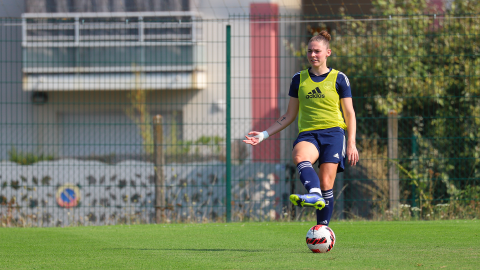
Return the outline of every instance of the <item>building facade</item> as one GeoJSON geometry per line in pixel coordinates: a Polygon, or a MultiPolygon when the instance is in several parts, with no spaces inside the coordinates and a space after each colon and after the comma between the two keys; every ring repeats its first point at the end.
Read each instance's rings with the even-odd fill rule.
{"type": "MultiPolygon", "coordinates": [[[[16,1],[7,1],[9,16],[22,19],[12,19],[9,31],[4,31],[5,41],[2,52],[5,60],[1,82],[12,81],[2,87],[3,110],[2,121],[11,125],[3,125],[1,159],[6,159],[12,150],[64,157],[78,157],[112,155],[138,156],[146,152],[141,142],[146,140],[138,123],[139,115],[129,115],[128,111],[134,107],[132,93],[137,90],[145,90],[148,117],[161,113],[164,120],[164,132],[171,144],[178,142],[195,142],[202,137],[225,139],[226,96],[225,81],[225,31],[227,23],[232,25],[232,139],[239,141],[249,130],[266,128],[286,107],[286,100],[281,98],[287,96],[289,79],[299,69],[295,64],[284,62],[279,55],[287,53],[280,35],[296,25],[265,23],[260,19],[231,19],[236,15],[276,16],[280,14],[299,14],[301,6],[295,1],[273,1],[265,3],[228,1],[153,1],[139,0],[117,1],[68,1],[26,0],[22,9],[16,1]]],[[[278,138],[247,154],[251,158],[278,162],[282,152],[289,153],[289,146],[281,144],[278,138]]]]}

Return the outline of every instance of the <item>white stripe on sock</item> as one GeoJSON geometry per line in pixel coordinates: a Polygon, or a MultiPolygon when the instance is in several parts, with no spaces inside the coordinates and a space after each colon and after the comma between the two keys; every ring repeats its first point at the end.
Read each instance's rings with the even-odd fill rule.
{"type": "Polygon", "coordinates": [[[329,191],[323,191],[324,196],[323,197],[327,199],[332,198],[333,198],[333,190],[329,191]]]}
{"type": "Polygon", "coordinates": [[[313,168],[312,164],[310,163],[302,163],[297,165],[298,170],[300,170],[307,167],[311,167],[313,168]]]}

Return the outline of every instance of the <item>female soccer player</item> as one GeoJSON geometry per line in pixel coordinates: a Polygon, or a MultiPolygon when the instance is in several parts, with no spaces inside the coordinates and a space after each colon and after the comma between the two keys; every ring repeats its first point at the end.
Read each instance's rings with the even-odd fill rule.
{"type": "Polygon", "coordinates": [[[336,173],[344,171],[346,157],[353,167],[359,161],[359,155],[355,144],[356,130],[356,121],[349,81],[345,74],[327,66],[327,58],[332,54],[329,45],[332,36],[326,31],[321,31],[319,35],[312,37],[308,44],[307,57],[311,67],[295,74],[292,79],[289,93],[290,99],[286,113],[263,132],[250,131],[243,142],[254,146],[260,143],[271,135],[278,133],[294,121],[298,114],[298,122],[299,134],[293,145],[293,161],[297,167],[301,182],[309,193],[304,195],[296,194],[290,194],[290,201],[295,205],[303,207],[316,207],[317,225],[328,225],[331,218],[334,204],[333,189],[336,173]],[[318,160],[319,166],[318,176],[312,166],[318,160]],[[348,139],[345,145],[345,130],[348,130],[348,139]]]}

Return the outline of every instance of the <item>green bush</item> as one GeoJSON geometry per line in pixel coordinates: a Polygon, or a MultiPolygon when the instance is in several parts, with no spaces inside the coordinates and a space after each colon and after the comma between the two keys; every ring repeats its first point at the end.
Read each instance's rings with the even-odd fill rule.
{"type": "Polygon", "coordinates": [[[47,155],[41,154],[37,155],[32,153],[17,151],[15,147],[11,147],[13,148],[8,152],[9,157],[9,161],[14,162],[21,165],[31,165],[40,161],[49,161],[54,160],[54,156],[52,155],[47,155]]]}

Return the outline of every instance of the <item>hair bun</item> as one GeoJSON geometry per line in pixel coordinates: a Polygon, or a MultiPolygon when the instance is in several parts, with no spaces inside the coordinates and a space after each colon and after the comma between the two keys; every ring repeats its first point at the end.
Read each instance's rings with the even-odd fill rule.
{"type": "Polygon", "coordinates": [[[321,32],[314,36],[310,39],[308,44],[309,44],[314,41],[317,42],[324,42],[328,49],[329,47],[329,43],[331,39],[331,35],[325,30],[322,30],[321,32]]]}
{"type": "Polygon", "coordinates": [[[322,36],[328,41],[332,40],[331,39],[331,35],[325,30],[323,30],[317,35],[322,36]]]}

